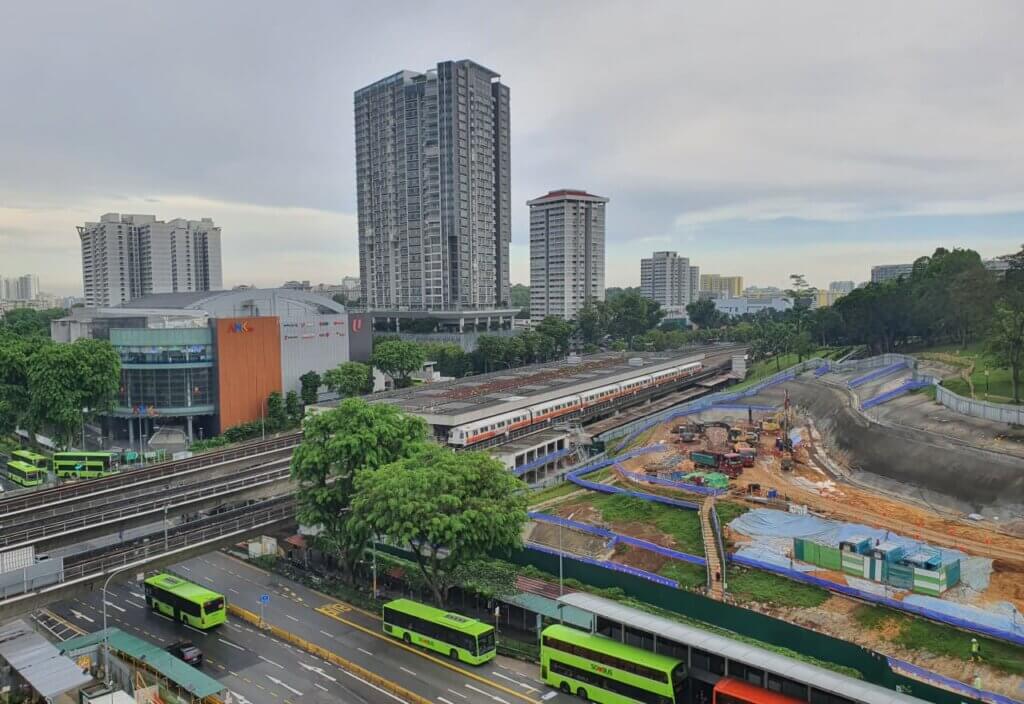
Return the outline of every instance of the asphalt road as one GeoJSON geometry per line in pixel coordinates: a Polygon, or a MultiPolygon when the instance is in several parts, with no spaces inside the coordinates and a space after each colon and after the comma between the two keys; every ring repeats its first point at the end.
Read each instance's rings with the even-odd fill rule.
{"type": "MultiPolygon", "coordinates": [[[[500,657],[478,668],[453,662],[437,654],[406,646],[381,632],[379,618],[326,597],[282,577],[271,574],[221,553],[213,553],[179,564],[174,570],[195,582],[224,593],[229,602],[259,614],[261,593],[271,596],[263,615],[266,621],[334,653],[439,704],[520,704],[543,701],[549,704],[574,701],[539,682],[537,668],[500,657]]],[[[206,673],[222,681],[241,703],[261,704],[274,701],[305,702],[389,702],[393,697],[346,672],[276,640],[236,619],[207,634],[163,618],[146,610],[139,586],[133,583],[114,585],[108,592],[108,623],[164,646],[186,637],[199,646],[207,657],[206,673]]],[[[101,600],[98,596],[59,603],[49,609],[89,632],[102,628],[101,600]]]]}

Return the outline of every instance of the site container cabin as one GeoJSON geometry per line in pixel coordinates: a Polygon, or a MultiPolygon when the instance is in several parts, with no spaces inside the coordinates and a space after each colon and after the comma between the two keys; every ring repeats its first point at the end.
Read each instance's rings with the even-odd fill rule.
{"type": "Polygon", "coordinates": [[[198,629],[206,630],[225,622],[227,618],[226,600],[223,595],[168,573],[161,573],[145,579],[144,586],[146,602],[150,609],[167,617],[198,629]]]}
{"type": "Polygon", "coordinates": [[[685,701],[687,672],[685,664],[681,660],[622,643],[607,637],[588,633],[564,625],[551,625],[542,632],[541,645],[541,679],[552,686],[598,704],[634,704],[638,702],[654,704],[680,704],[685,701]]]}
{"type": "Polygon", "coordinates": [[[58,452],[53,455],[53,468],[57,478],[70,478],[89,479],[105,477],[118,473],[119,457],[116,453],[104,452],[58,452]]]}
{"type": "Polygon", "coordinates": [[[448,612],[408,599],[396,599],[383,605],[383,631],[406,642],[424,647],[469,664],[478,665],[493,659],[496,654],[496,640],[493,626],[459,614],[448,612]]]}

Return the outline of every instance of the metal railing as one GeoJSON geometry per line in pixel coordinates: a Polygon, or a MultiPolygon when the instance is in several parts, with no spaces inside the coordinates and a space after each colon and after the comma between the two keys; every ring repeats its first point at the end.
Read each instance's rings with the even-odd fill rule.
{"type": "Polygon", "coordinates": [[[278,450],[294,448],[301,442],[301,431],[283,436],[197,456],[191,458],[163,463],[146,468],[128,471],[104,478],[79,482],[31,492],[0,500],[0,515],[16,513],[31,508],[101,491],[114,489],[148,480],[172,476],[190,470],[205,468],[278,450]]]}
{"type": "Polygon", "coordinates": [[[183,506],[200,501],[236,493],[240,490],[273,483],[290,478],[290,468],[285,466],[264,471],[248,476],[239,477],[196,488],[188,487],[187,491],[171,497],[164,496],[113,510],[79,516],[56,523],[51,523],[0,536],[0,547],[7,549],[60,535],[72,534],[107,524],[183,506]]]}

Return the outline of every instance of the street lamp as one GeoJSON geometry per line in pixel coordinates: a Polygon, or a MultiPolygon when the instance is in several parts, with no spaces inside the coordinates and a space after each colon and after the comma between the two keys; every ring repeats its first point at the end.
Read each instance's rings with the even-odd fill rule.
{"type": "Polygon", "coordinates": [[[109,637],[107,615],[107,588],[113,577],[120,573],[132,568],[132,565],[125,565],[112,571],[105,581],[102,588],[102,617],[104,653],[104,662],[106,678],[108,685],[111,681],[110,674],[109,647],[109,637]]]}
{"type": "MultiPolygon", "coordinates": [[[[561,521],[558,524],[559,548],[559,596],[563,595],[564,588],[563,581],[564,583],[563,558],[563,548],[562,531],[563,529],[561,521]]],[[[575,512],[573,512],[564,520],[570,521],[574,518],[575,512]]]]}

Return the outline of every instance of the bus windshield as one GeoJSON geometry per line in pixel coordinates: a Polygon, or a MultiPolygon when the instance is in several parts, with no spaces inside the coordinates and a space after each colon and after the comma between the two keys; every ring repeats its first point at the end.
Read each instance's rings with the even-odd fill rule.
{"type": "Polygon", "coordinates": [[[204,612],[208,614],[222,610],[224,607],[224,598],[218,598],[213,600],[207,601],[203,606],[204,612]]]}
{"type": "Polygon", "coordinates": [[[491,632],[478,637],[478,654],[483,654],[495,649],[495,634],[491,632]]]}

